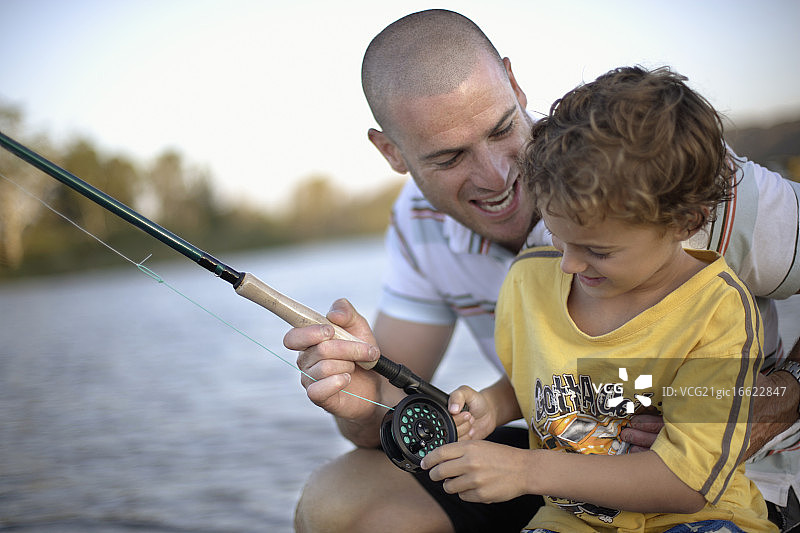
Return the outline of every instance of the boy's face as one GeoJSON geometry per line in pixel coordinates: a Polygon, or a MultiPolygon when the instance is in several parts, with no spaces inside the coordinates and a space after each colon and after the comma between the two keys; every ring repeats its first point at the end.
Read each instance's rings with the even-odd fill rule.
{"type": "Polygon", "coordinates": [[[685,254],[682,249],[681,241],[686,232],[675,231],[652,225],[636,225],[613,218],[596,219],[585,225],[580,225],[567,218],[544,213],[542,217],[548,229],[553,233],[553,245],[563,253],[561,268],[565,273],[574,274],[573,289],[579,288],[589,296],[596,298],[612,298],[622,296],[640,296],[644,298],[660,294],[659,299],[675,288],[685,254]]]}

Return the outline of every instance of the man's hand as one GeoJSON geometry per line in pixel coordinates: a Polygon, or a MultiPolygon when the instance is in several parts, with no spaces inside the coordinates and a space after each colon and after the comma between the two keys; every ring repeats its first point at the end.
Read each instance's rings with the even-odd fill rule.
{"type": "Polygon", "coordinates": [[[646,451],[651,447],[660,431],[664,426],[663,418],[659,415],[641,414],[632,417],[629,425],[621,432],[620,436],[622,440],[631,444],[630,453],[646,451]]]}
{"type": "Polygon", "coordinates": [[[334,339],[334,329],[329,325],[317,325],[291,329],[284,337],[284,344],[288,349],[300,351],[296,363],[302,372],[301,383],[306,390],[308,398],[314,403],[337,417],[349,420],[369,419],[375,417],[376,406],[362,399],[341,392],[345,387],[348,392],[379,402],[379,374],[363,369],[355,363],[376,361],[380,355],[373,335],[366,321],[347,300],[341,299],[334,302],[326,317],[332,322],[358,337],[364,339],[364,343],[334,339]]]}
{"type": "MultiPolygon", "coordinates": [[[[744,459],[750,457],[777,435],[790,427],[798,417],[798,402],[800,402],[800,384],[787,372],[775,372],[769,375],[758,375],[756,388],[769,388],[787,391],[782,396],[753,396],[753,415],[751,419],[751,430],[750,443],[744,459]]],[[[630,452],[644,451],[650,448],[664,424],[661,416],[651,415],[637,415],[632,417],[630,425],[622,431],[620,436],[622,440],[631,444],[630,452]]]]}
{"type": "Polygon", "coordinates": [[[750,442],[745,459],[750,457],[777,435],[790,427],[798,419],[798,402],[800,402],[800,385],[791,374],[783,371],[778,371],[768,375],[759,375],[757,379],[757,388],[769,387],[775,390],[785,390],[785,394],[776,396],[753,396],[753,409],[750,442]]]}

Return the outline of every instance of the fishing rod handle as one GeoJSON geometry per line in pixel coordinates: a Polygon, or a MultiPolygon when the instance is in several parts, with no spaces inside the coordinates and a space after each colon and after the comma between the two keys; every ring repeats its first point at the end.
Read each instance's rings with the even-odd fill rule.
{"type": "MultiPolygon", "coordinates": [[[[251,273],[243,273],[241,278],[234,286],[236,293],[263,307],[294,327],[301,327],[324,324],[331,325],[336,333],[333,338],[364,343],[363,340],[351,334],[339,326],[332,323],[323,315],[283,294],[268,285],[251,273]]],[[[370,371],[378,361],[357,363],[363,368],[370,371]]]]}

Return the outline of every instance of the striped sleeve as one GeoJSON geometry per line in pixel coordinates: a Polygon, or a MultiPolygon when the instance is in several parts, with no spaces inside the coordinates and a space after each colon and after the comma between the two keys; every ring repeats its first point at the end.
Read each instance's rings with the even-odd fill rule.
{"type": "MultiPolygon", "coordinates": [[[[412,247],[408,242],[408,237],[397,223],[397,219],[394,215],[386,236],[386,248],[388,255],[388,265],[384,274],[379,306],[381,312],[392,317],[413,322],[435,325],[449,325],[455,323],[457,316],[422,271],[418,263],[412,247]]],[[[437,220],[431,217],[429,222],[433,224],[442,224],[437,220]]]]}
{"type": "Polygon", "coordinates": [[[680,368],[671,385],[675,391],[689,390],[694,385],[696,394],[679,393],[664,405],[664,428],[651,448],[682,481],[705,497],[708,502],[717,504],[734,482],[738,485],[731,494],[741,490],[742,477],[735,474],[743,469],[742,462],[749,443],[750,429],[748,422],[752,411],[751,396],[763,358],[761,345],[762,325],[754,301],[743,283],[727,271],[719,274],[722,290],[711,293],[709,311],[713,308],[711,301],[716,300],[718,304],[708,325],[708,335],[680,368]]]}
{"type": "MultiPolygon", "coordinates": [[[[708,498],[710,492],[714,497],[711,504],[717,504],[721,495],[727,487],[738,465],[742,465],[749,442],[751,427],[749,423],[744,424],[744,438],[740,444],[734,437],[734,433],[741,430],[740,423],[749,421],[753,405],[745,405],[743,401],[749,398],[744,394],[734,396],[722,441],[722,453],[712,469],[708,478],[701,488],[699,492],[708,498]],[[720,475],[733,457],[734,461],[728,468],[728,473],[724,478],[720,475]],[[732,448],[731,444],[738,445],[738,450],[732,448]]],[[[719,276],[738,293],[744,312],[745,341],[742,346],[735,389],[741,391],[754,389],[763,358],[758,339],[758,333],[760,329],[760,317],[754,304],[750,298],[746,287],[739,281],[725,271],[719,276]]]]}
{"type": "Polygon", "coordinates": [[[704,235],[707,239],[706,247],[722,254],[730,266],[757,296],[782,299],[790,296],[800,291],[800,261],[798,257],[798,242],[800,238],[800,185],[750,161],[743,160],[736,177],[738,181],[732,200],[719,206],[715,220],[704,235]]]}

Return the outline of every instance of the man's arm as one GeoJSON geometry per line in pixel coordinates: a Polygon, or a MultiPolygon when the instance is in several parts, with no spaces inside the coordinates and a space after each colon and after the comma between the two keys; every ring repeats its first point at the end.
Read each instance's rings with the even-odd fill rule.
{"type": "Polygon", "coordinates": [[[425,380],[430,380],[445,353],[454,329],[452,325],[431,325],[400,320],[380,313],[375,321],[374,334],[366,322],[346,300],[338,300],[326,317],[363,340],[366,344],[331,339],[319,325],[292,329],[285,336],[284,343],[287,348],[300,351],[297,361],[298,367],[306,373],[301,379],[310,400],[335,416],[342,435],[361,447],[375,447],[379,445],[379,428],[386,409],[341,392],[341,388],[387,406],[394,406],[404,395],[403,391],[391,385],[375,372],[364,370],[354,362],[374,360],[368,346],[380,346],[381,353],[393,361],[404,365],[425,380]]]}
{"type": "MultiPolygon", "coordinates": [[[[783,395],[769,397],[765,396],[758,396],[754,397],[752,425],[750,443],[746,455],[748,459],[774,437],[789,428],[798,419],[798,404],[800,404],[800,383],[789,373],[785,371],[775,371],[768,375],[760,375],[757,383],[758,387],[771,387],[775,390],[785,391],[783,395]]],[[[798,340],[793,347],[786,359],[800,362],[800,340],[798,340]]]]}

